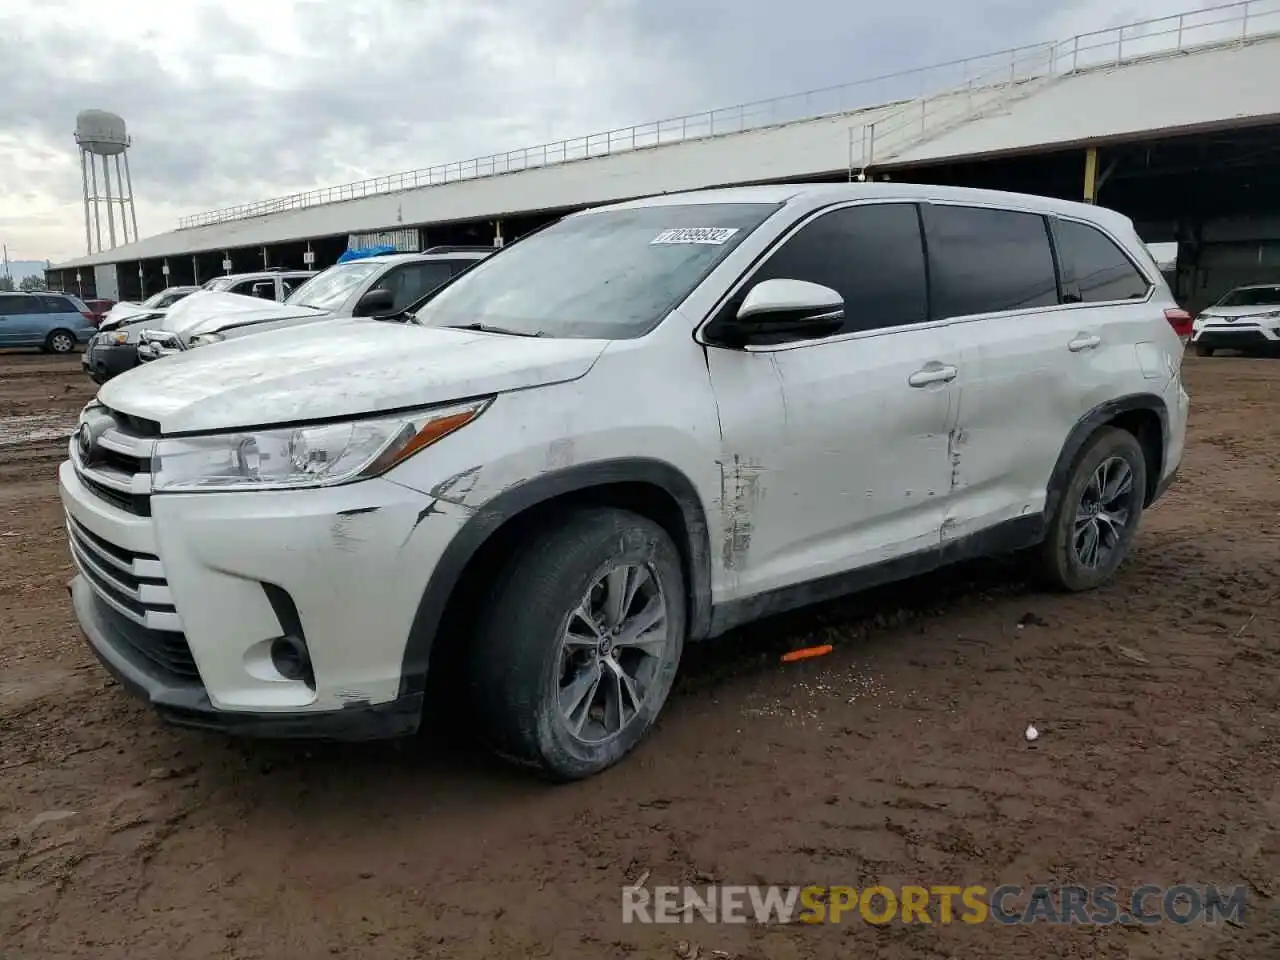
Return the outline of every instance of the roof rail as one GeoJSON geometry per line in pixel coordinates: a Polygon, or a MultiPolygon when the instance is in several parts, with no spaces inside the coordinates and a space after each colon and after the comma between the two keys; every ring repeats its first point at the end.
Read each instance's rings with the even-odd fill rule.
{"type": "Polygon", "coordinates": [[[428,248],[421,253],[426,254],[439,254],[452,253],[475,252],[494,253],[497,248],[491,246],[479,245],[439,245],[428,248]]]}

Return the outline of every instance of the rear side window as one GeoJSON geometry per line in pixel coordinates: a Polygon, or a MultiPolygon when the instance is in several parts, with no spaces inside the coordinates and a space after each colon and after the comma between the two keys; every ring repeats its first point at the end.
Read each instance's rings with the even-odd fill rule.
{"type": "Polygon", "coordinates": [[[734,315],[752,287],[763,280],[783,278],[808,281],[835,289],[844,299],[845,322],[840,334],[919,323],[927,319],[927,288],[923,248],[916,205],[907,203],[860,205],[836,210],[819,216],[790,237],[726,306],[727,315],[734,315]]]}
{"type": "Polygon", "coordinates": [[[39,296],[40,312],[51,314],[75,313],[80,312],[65,297],[51,296],[39,296]]]}
{"type": "Polygon", "coordinates": [[[0,316],[9,315],[19,315],[27,313],[31,308],[28,297],[0,295],[0,316]]]}
{"type": "Polygon", "coordinates": [[[1053,254],[1044,218],[1037,214],[993,209],[926,204],[921,207],[925,225],[930,274],[932,316],[942,318],[1034,308],[1058,304],[1058,285],[1053,254]]]}
{"type": "Polygon", "coordinates": [[[1151,285],[1126,254],[1106,235],[1094,227],[1080,222],[1054,219],[1053,229],[1063,276],[1064,302],[1077,303],[1103,302],[1145,298],[1151,285]]]}

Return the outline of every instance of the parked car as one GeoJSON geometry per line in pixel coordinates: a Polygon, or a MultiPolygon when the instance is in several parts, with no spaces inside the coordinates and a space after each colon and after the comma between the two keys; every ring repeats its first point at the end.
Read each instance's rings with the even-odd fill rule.
{"type": "Polygon", "coordinates": [[[116,301],[110,299],[100,298],[91,298],[83,300],[94,318],[95,326],[100,324],[112,307],[116,306],[116,301]]]}
{"type": "Polygon", "coordinates": [[[78,343],[85,343],[94,333],[93,315],[85,303],[68,294],[0,292],[0,347],[35,347],[51,353],[71,353],[78,343]]]}
{"type": "Polygon", "coordinates": [[[219,276],[204,283],[199,289],[212,292],[233,293],[279,302],[284,301],[297,289],[317,274],[315,270],[296,270],[275,269],[263,271],[219,276]]]}
{"type": "Polygon", "coordinates": [[[401,735],[418,727],[429,673],[469,696],[476,726],[502,754],[559,779],[588,776],[618,761],[642,739],[662,710],[686,644],[776,612],[981,554],[1026,550],[1028,568],[1057,588],[1081,592],[1108,582],[1128,552],[1143,514],[1173,480],[1183,454],[1187,412],[1174,299],[1126,217],[1098,206],[986,191],[891,183],[753,187],[669,195],[583,211],[513,243],[417,305],[405,322],[342,319],[248,337],[152,363],[104,386],[84,414],[59,477],[78,574],[70,593],[91,649],[124,684],[175,723],[257,735],[362,738],[401,735]]]}
{"type": "Polygon", "coordinates": [[[1202,311],[1193,322],[1192,344],[1200,356],[1211,356],[1219,349],[1233,349],[1251,353],[1277,349],[1280,345],[1280,284],[1256,284],[1234,288],[1223,296],[1218,302],[1202,311]]]}
{"type": "Polygon", "coordinates": [[[159,315],[187,296],[201,289],[195,285],[167,287],[138,303],[127,301],[117,302],[105,315],[98,326],[111,324],[117,325],[131,318],[135,318],[150,314],[159,315]]]}
{"type": "Polygon", "coordinates": [[[138,350],[139,359],[143,362],[228,339],[337,317],[362,316],[397,312],[494,252],[491,248],[457,247],[436,247],[422,253],[378,255],[335,265],[315,276],[279,305],[258,305],[240,298],[203,294],[166,318],[166,322],[143,332],[138,350]]]}

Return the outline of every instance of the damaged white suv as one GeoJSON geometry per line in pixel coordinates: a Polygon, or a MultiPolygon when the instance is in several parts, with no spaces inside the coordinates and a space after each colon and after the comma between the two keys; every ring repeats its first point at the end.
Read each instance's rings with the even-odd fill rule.
{"type": "Polygon", "coordinates": [[[84,414],[59,477],[77,575],[70,586],[76,614],[94,652],[123,683],[175,723],[257,735],[365,738],[409,734],[418,727],[431,676],[467,696],[494,748],[557,779],[591,775],[626,755],[656,722],[686,645],[762,616],[979,554],[1026,549],[1050,584],[1077,591],[1105,582],[1125,557],[1143,512],[1172,481],[1182,455],[1188,400],[1180,381],[1181,345],[1169,318],[1182,315],[1127,219],[1106,209],[1012,194],[893,184],[763,186],[665,196],[580,212],[513,244],[441,288],[397,321],[353,318],[226,342],[140,368],[106,384],[84,414]]]}

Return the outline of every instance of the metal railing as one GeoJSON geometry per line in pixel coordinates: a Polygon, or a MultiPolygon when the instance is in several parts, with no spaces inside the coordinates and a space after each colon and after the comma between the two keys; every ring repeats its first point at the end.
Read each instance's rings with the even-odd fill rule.
{"type": "Polygon", "coordinates": [[[1103,69],[1137,61],[1249,41],[1280,33],[1280,0],[1249,0],[1145,21],[1079,35],[1068,40],[1015,49],[1002,55],[1008,60],[980,77],[970,77],[963,85],[913,101],[861,125],[851,125],[849,132],[849,177],[877,163],[883,163],[915,145],[938,136],[974,118],[1034,92],[1045,82],[1087,70],[1103,69]]]}
{"type": "MultiPolygon", "coordinates": [[[[476,158],[431,166],[192,215],[179,220],[180,230],[465,180],[477,179],[698,139],[727,135],[898,104],[901,109],[890,113],[897,120],[878,119],[876,139],[883,145],[858,158],[861,166],[884,154],[891,126],[901,134],[918,124],[917,140],[996,104],[1030,81],[1232,42],[1245,42],[1280,32],[1280,0],[1247,0],[1080,34],[1063,41],[1034,44],[771,99],[630,126],[476,158]]],[[[905,149],[905,135],[893,150],[905,149]]]]}

